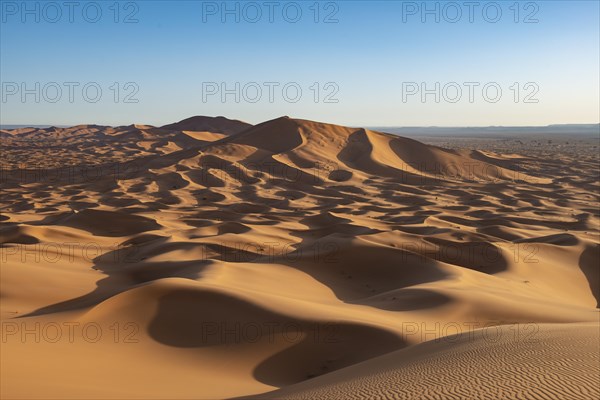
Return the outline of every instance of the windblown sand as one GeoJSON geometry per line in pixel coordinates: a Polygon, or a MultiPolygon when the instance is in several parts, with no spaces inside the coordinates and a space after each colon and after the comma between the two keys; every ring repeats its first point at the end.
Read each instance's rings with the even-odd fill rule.
{"type": "Polygon", "coordinates": [[[0,377],[2,398],[294,398],[463,399],[467,398],[588,399],[600,397],[599,339],[600,265],[600,183],[597,148],[545,156],[521,147],[512,152],[442,148],[389,134],[284,117],[254,126],[223,118],[196,117],[162,127],[136,125],[117,127],[89,126],[2,131],[0,306],[2,327],[0,377]]]}

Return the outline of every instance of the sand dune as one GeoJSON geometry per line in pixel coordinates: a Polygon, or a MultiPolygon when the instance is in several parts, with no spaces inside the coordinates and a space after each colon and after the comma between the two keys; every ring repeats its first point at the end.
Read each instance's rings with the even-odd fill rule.
{"type": "Polygon", "coordinates": [[[494,152],[494,140],[488,149],[446,149],[385,133],[284,117],[253,126],[225,118],[194,117],[161,127],[134,125],[115,127],[84,125],[73,127],[3,131],[2,190],[0,227],[2,348],[1,355],[2,398],[424,398],[594,398],[598,395],[600,220],[597,169],[598,157],[594,152],[544,158],[523,148],[523,154],[494,152]],[[487,335],[497,329],[526,336],[503,335],[494,343],[487,335]]]}
{"type": "Polygon", "coordinates": [[[313,399],[317,398],[344,399],[382,398],[391,399],[462,399],[467,398],[490,399],[554,399],[558,397],[573,399],[590,399],[600,397],[600,388],[598,384],[598,365],[600,358],[597,351],[598,325],[565,324],[561,325],[542,325],[536,328],[534,339],[529,332],[519,334],[518,327],[507,325],[476,331],[469,335],[452,336],[388,354],[327,375],[255,398],[290,399],[313,399]]]}
{"type": "Polygon", "coordinates": [[[175,123],[166,125],[161,127],[163,129],[181,131],[204,131],[229,135],[232,134],[238,133],[247,129],[252,126],[250,124],[236,120],[231,120],[224,117],[216,117],[194,116],[175,123]]]}

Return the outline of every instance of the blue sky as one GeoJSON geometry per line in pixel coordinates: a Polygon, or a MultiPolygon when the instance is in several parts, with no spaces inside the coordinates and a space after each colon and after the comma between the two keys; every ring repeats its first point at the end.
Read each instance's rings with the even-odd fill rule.
{"type": "Polygon", "coordinates": [[[525,1],[469,2],[336,1],[257,2],[147,1],[81,1],[71,10],[62,2],[16,2],[2,0],[0,34],[1,124],[61,124],[96,123],[113,125],[135,123],[164,124],[195,115],[223,115],[255,123],[283,115],[357,126],[441,126],[540,125],[559,123],[599,123],[600,15],[599,1],[525,1]]]}

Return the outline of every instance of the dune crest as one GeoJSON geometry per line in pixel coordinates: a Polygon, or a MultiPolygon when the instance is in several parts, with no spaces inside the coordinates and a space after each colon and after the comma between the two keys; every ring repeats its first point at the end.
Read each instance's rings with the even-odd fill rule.
{"type": "Polygon", "coordinates": [[[592,379],[598,375],[599,240],[598,177],[588,173],[599,163],[595,154],[548,156],[497,152],[494,141],[489,149],[445,148],[382,132],[285,117],[252,126],[237,120],[196,116],[160,127],[139,124],[115,127],[81,125],[73,127],[3,131],[2,186],[0,312],[3,327],[1,396],[9,398],[169,398],[378,398],[466,398],[533,397],[593,398],[599,393],[592,379]],[[497,328],[510,333],[525,328],[528,341],[506,335],[492,343],[486,337],[497,328]],[[474,369],[481,372],[474,381],[464,381],[474,369]]]}

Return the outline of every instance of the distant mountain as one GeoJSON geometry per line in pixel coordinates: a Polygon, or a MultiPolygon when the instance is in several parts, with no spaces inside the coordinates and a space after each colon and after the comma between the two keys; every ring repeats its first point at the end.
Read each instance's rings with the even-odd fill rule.
{"type": "Polygon", "coordinates": [[[501,137],[511,137],[525,135],[573,135],[589,137],[596,137],[600,136],[600,124],[555,124],[557,125],[539,126],[525,126],[521,127],[505,126],[473,127],[438,127],[434,126],[428,127],[374,127],[371,129],[407,136],[445,136],[462,137],[466,136],[473,137],[488,137],[492,136],[501,137]]]}
{"type": "Polygon", "coordinates": [[[0,124],[0,130],[11,130],[23,128],[34,128],[41,129],[53,127],[68,127],[65,125],[49,125],[51,124],[45,125],[25,125],[5,124],[0,124]]]}

